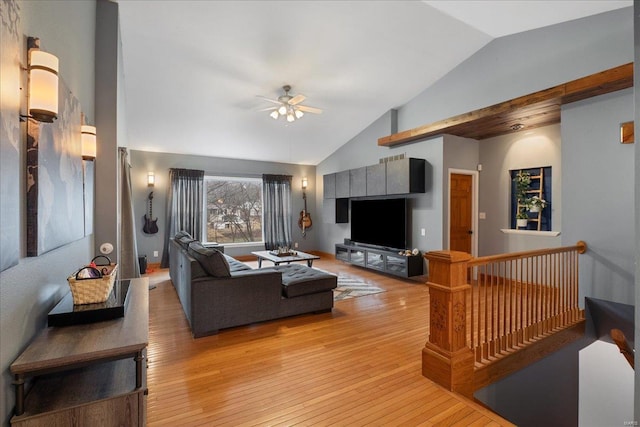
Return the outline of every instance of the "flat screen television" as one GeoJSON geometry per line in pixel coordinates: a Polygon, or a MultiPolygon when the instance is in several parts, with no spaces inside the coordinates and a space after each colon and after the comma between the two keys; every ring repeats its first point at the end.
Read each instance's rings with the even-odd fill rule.
{"type": "Polygon", "coordinates": [[[351,240],[356,243],[378,246],[391,249],[405,249],[407,245],[407,198],[394,198],[392,199],[351,199],[351,240]]]}

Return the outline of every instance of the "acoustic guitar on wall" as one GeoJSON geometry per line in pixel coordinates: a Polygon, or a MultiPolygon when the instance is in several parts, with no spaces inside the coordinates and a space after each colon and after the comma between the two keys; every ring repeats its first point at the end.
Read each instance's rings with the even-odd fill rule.
{"type": "Polygon", "coordinates": [[[154,221],[152,214],[152,206],[153,192],[150,192],[148,197],[149,203],[149,211],[148,216],[145,212],[144,221],[143,232],[147,234],[156,234],[159,230],[157,225],[158,217],[154,221]]]}
{"type": "Polygon", "coordinates": [[[312,226],[312,220],[309,212],[307,211],[306,194],[307,193],[303,192],[304,208],[300,213],[300,218],[299,216],[298,224],[302,231],[303,236],[306,236],[306,230],[312,226]]]}

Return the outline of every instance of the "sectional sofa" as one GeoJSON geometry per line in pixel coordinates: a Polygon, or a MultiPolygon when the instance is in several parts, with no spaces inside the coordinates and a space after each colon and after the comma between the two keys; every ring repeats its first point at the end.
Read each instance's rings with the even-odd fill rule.
{"type": "Polygon", "coordinates": [[[195,338],[218,333],[222,329],[306,313],[318,313],[331,311],[333,307],[333,290],[337,285],[337,277],[332,274],[316,270],[301,264],[287,264],[266,268],[254,269],[235,259],[212,248],[207,248],[184,232],[180,232],[171,240],[169,249],[170,263],[170,276],[192,331],[195,338]]]}

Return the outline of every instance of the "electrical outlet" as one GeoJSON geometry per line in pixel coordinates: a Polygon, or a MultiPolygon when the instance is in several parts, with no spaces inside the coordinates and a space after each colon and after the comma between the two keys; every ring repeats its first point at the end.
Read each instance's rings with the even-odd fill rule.
{"type": "Polygon", "coordinates": [[[484,212],[479,212],[479,219],[486,219],[486,213],[484,212]]]}
{"type": "Polygon", "coordinates": [[[159,255],[159,251],[154,251],[153,254],[153,256],[157,258],[159,255]]]}
{"type": "Polygon", "coordinates": [[[295,242],[294,244],[294,248],[297,249],[298,247],[298,242],[295,242]]]}
{"type": "Polygon", "coordinates": [[[425,228],[421,228],[421,236],[426,236],[426,232],[425,228]]]}

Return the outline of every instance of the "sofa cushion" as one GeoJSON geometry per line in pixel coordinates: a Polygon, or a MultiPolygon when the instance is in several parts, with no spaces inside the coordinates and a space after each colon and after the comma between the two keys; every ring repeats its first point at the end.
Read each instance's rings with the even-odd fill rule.
{"type": "Polygon", "coordinates": [[[290,298],[298,296],[312,294],[331,290],[337,287],[337,276],[327,273],[299,264],[284,264],[268,268],[282,272],[283,292],[284,296],[290,298]]]}
{"type": "Polygon", "coordinates": [[[187,233],[186,235],[181,235],[179,238],[177,234],[174,239],[177,243],[185,249],[188,249],[189,244],[193,242],[194,242],[198,241],[194,239],[187,233]]]}
{"type": "Polygon", "coordinates": [[[224,256],[229,265],[230,269],[230,272],[233,273],[238,271],[242,271],[251,270],[252,268],[246,264],[239,261],[225,254],[224,255],[224,256]]]}
{"type": "Polygon", "coordinates": [[[215,277],[230,277],[230,268],[224,254],[213,248],[206,248],[198,241],[193,241],[188,246],[188,251],[189,255],[196,259],[208,274],[215,277]]]}

